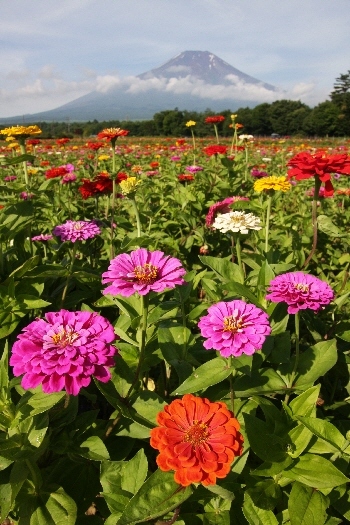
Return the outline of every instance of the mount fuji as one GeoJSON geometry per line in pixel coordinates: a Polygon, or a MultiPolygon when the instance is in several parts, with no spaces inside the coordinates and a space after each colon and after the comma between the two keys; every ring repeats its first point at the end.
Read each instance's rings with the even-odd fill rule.
{"type": "MultiPolygon", "coordinates": [[[[151,119],[156,112],[175,108],[192,111],[204,111],[209,108],[213,111],[228,109],[232,111],[244,106],[252,107],[263,102],[272,102],[282,97],[284,93],[274,86],[263,82],[235,68],[214,54],[207,51],[184,51],[159,67],[133,77],[122,78],[110,75],[97,79],[95,90],[55,109],[24,116],[25,122],[44,121],[64,121],[69,119],[73,121],[104,120],[136,120],[151,119]]],[[[2,119],[2,123],[12,122],[23,118],[22,116],[2,119]]]]}

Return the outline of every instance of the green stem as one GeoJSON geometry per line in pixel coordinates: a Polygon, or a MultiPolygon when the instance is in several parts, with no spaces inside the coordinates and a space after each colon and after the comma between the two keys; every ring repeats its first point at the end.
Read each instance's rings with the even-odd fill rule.
{"type": "Polygon", "coordinates": [[[318,176],[315,175],[314,195],[312,203],[312,214],[313,236],[313,242],[311,250],[309,255],[304,263],[303,267],[307,266],[312,258],[316,250],[317,244],[318,231],[317,224],[317,204],[319,195],[319,191],[321,186],[321,181],[318,176]]]}
{"type": "Polygon", "coordinates": [[[349,445],[350,444],[349,440],[346,439],[343,446],[342,446],[341,450],[340,450],[333,454],[331,458],[330,457],[330,461],[334,462],[335,460],[339,458],[349,445]]]}
{"type": "Polygon", "coordinates": [[[27,458],[25,461],[26,465],[28,468],[35,488],[36,494],[38,494],[43,482],[40,471],[37,465],[27,458]]]}
{"type": "Polygon", "coordinates": [[[214,128],[217,142],[219,145],[219,139],[218,130],[216,124],[214,124],[214,128]]]}
{"type": "MultiPolygon", "coordinates": [[[[233,378],[236,372],[236,370],[235,370],[231,372],[229,377],[230,387],[230,396],[232,412],[234,415],[234,405],[235,395],[233,385],[233,378]]],[[[228,359],[228,364],[231,369],[232,367],[232,357],[231,355],[228,359]]]]}
{"type": "Polygon", "coordinates": [[[140,237],[141,237],[142,234],[141,229],[141,225],[139,213],[135,198],[131,198],[130,200],[132,204],[135,215],[137,226],[137,236],[140,237]]]}
{"type": "Polygon", "coordinates": [[[241,246],[239,233],[236,238],[236,247],[237,259],[238,265],[240,269],[243,281],[244,281],[244,271],[241,256],[241,246]]]}
{"type": "Polygon", "coordinates": [[[248,175],[248,170],[249,152],[248,147],[246,144],[245,151],[245,182],[247,181],[248,175]]]}
{"type": "MultiPolygon", "coordinates": [[[[23,161],[24,176],[26,188],[27,192],[29,192],[29,179],[28,175],[27,162],[25,161],[23,161]]],[[[21,139],[20,141],[19,139],[19,143],[21,154],[24,155],[26,154],[25,139],[21,139]]]]}
{"type": "Polygon", "coordinates": [[[65,300],[69,284],[73,271],[74,263],[77,250],[77,242],[73,243],[73,246],[71,254],[71,263],[69,268],[65,286],[62,295],[61,304],[61,308],[63,308],[64,300],[65,300]]]}
{"type": "Polygon", "coordinates": [[[193,148],[193,165],[195,165],[195,147],[196,149],[195,136],[193,130],[191,129],[192,138],[193,148]]]}
{"type": "Polygon", "coordinates": [[[300,339],[300,322],[299,313],[298,311],[295,315],[295,327],[296,345],[295,360],[293,369],[288,386],[288,392],[285,397],[284,401],[287,405],[291,394],[290,390],[292,389],[298,366],[300,353],[299,343],[300,339]]]}
{"type": "Polygon", "coordinates": [[[114,238],[114,218],[115,206],[115,202],[116,184],[115,177],[113,174],[112,187],[112,193],[111,214],[111,222],[110,226],[111,238],[110,255],[110,259],[114,259],[114,248],[113,244],[114,238]]]}
{"type": "Polygon", "coordinates": [[[267,204],[266,216],[265,233],[265,251],[267,254],[269,246],[268,240],[269,236],[269,227],[270,221],[271,205],[272,199],[271,195],[268,195],[267,204]]]}
{"type": "Polygon", "coordinates": [[[142,315],[140,331],[139,346],[139,360],[135,375],[134,381],[130,387],[126,397],[127,400],[137,384],[139,380],[140,375],[144,358],[146,344],[147,322],[148,316],[149,298],[148,294],[141,297],[142,303],[142,315]]]}

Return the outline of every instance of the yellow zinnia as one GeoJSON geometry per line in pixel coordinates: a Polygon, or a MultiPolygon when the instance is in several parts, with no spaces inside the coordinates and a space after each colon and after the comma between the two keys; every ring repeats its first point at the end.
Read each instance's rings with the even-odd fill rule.
{"type": "Polygon", "coordinates": [[[273,190],[286,192],[291,188],[291,184],[287,181],[285,176],[267,176],[269,177],[264,177],[254,182],[254,190],[259,192],[273,190]]]}
{"type": "Polygon", "coordinates": [[[123,195],[127,195],[136,191],[137,186],[141,183],[141,180],[139,180],[135,177],[128,177],[128,178],[120,182],[119,186],[120,186],[123,195]]]}
{"type": "Polygon", "coordinates": [[[8,137],[13,137],[18,138],[20,137],[25,138],[31,135],[34,135],[42,133],[42,131],[39,127],[35,125],[27,126],[22,126],[16,125],[18,126],[14,126],[0,130],[1,135],[5,135],[8,137]]]}
{"type": "Polygon", "coordinates": [[[192,120],[188,120],[190,121],[186,122],[186,127],[191,127],[196,125],[196,122],[192,120]]]}
{"type": "Polygon", "coordinates": [[[103,155],[99,155],[98,160],[101,161],[110,160],[110,156],[105,154],[101,154],[103,155]]]}

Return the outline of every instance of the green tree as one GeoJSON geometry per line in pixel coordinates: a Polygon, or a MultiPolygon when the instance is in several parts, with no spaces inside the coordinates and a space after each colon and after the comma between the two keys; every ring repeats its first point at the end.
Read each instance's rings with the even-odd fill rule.
{"type": "Polygon", "coordinates": [[[330,95],[332,101],[338,108],[338,129],[341,134],[350,135],[350,69],[346,74],[342,74],[336,79],[333,90],[330,95]]]}

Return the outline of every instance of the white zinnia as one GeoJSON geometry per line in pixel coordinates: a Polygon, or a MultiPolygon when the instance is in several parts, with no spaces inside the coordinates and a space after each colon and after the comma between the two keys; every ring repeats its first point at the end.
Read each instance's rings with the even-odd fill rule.
{"type": "Polygon", "coordinates": [[[249,230],[259,230],[263,228],[260,225],[260,219],[251,213],[246,213],[242,211],[234,211],[224,214],[220,214],[216,217],[212,227],[219,230],[223,233],[232,232],[238,232],[244,234],[248,234],[249,230]]]}

